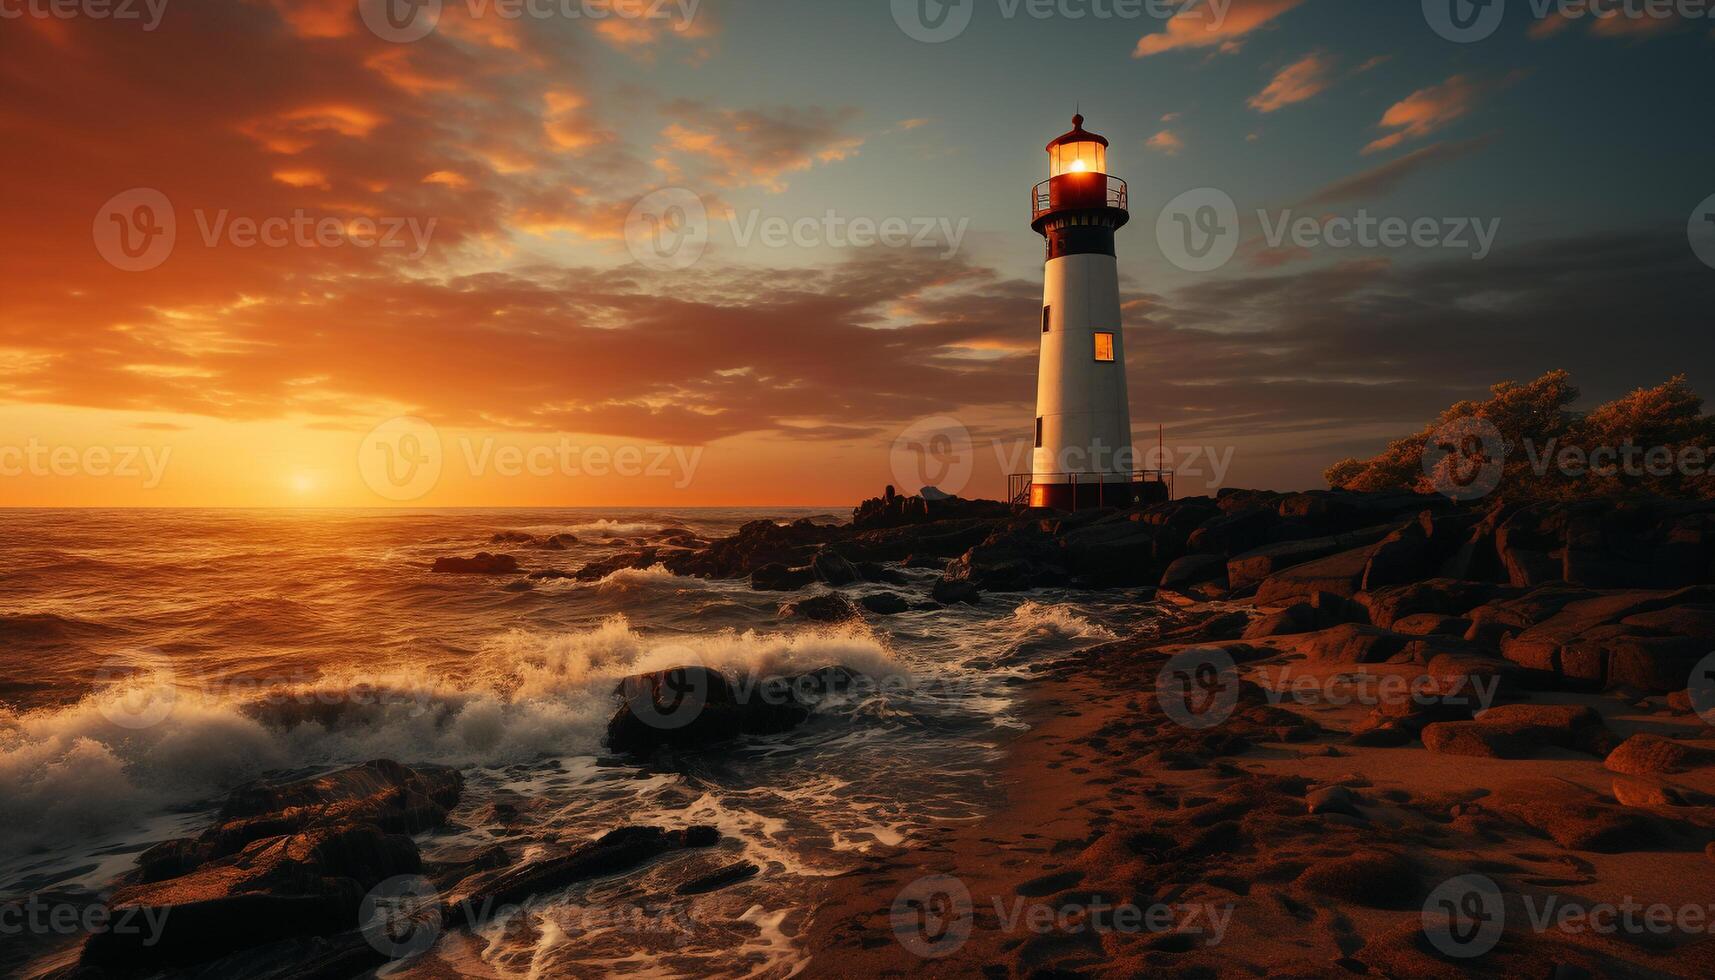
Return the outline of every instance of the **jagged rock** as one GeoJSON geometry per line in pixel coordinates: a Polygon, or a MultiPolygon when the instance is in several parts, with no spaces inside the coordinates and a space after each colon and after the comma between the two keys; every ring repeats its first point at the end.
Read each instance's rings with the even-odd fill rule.
{"type": "Polygon", "coordinates": [[[1379,545],[1370,544],[1293,566],[1269,575],[1257,588],[1256,598],[1259,603],[1273,605],[1310,597],[1317,592],[1326,592],[1348,598],[1355,597],[1371,556],[1379,545]]]}
{"type": "Polygon", "coordinates": [[[608,724],[607,745],[616,752],[645,755],[661,747],[698,749],[743,735],[775,734],[790,730],[808,718],[811,708],[799,700],[800,683],[812,674],[790,679],[773,678],[736,687],[723,673],[700,666],[685,666],[631,676],[622,681],[615,692],[624,700],[608,724]]]}
{"type": "Polygon", "coordinates": [[[1315,611],[1309,602],[1301,602],[1261,617],[1247,626],[1242,634],[1242,639],[1251,639],[1307,633],[1316,628],[1315,611]]]}
{"type": "Polygon", "coordinates": [[[435,559],[431,571],[436,573],[489,575],[512,574],[520,571],[516,557],[509,555],[480,552],[473,557],[448,556],[435,559]]]}
{"type": "Polygon", "coordinates": [[[862,576],[856,566],[831,548],[823,546],[811,559],[810,566],[818,580],[830,586],[839,587],[859,581],[862,576]]]}
{"type": "Polygon", "coordinates": [[[1371,553],[1361,576],[1361,589],[1367,592],[1386,586],[1416,582],[1431,575],[1431,552],[1427,536],[1422,523],[1412,522],[1390,533],[1379,542],[1371,553]]]}
{"type": "Polygon", "coordinates": [[[893,493],[889,487],[882,497],[865,500],[854,509],[852,526],[861,529],[886,528],[903,525],[964,518],[1000,519],[1011,515],[1011,505],[1002,502],[964,499],[956,496],[937,494],[932,500],[926,495],[906,497],[893,493]]]}
{"type": "Polygon", "coordinates": [[[859,615],[858,610],[849,599],[839,593],[823,593],[789,603],[783,610],[786,615],[822,622],[839,622],[855,618],[859,615]]]}
{"type": "Polygon", "coordinates": [[[216,823],[199,837],[167,841],[150,848],[139,857],[139,879],[148,884],[183,875],[212,860],[234,855],[256,841],[315,829],[367,823],[390,833],[415,834],[441,825],[462,794],[463,780],[457,769],[438,766],[407,767],[391,760],[377,760],[309,778],[252,781],[234,789],[217,815],[216,823]]]}
{"type": "MultiPolygon", "coordinates": [[[[1231,558],[1227,566],[1229,585],[1236,590],[1258,584],[1282,571],[1377,543],[1393,529],[1388,525],[1339,534],[1274,543],[1247,551],[1231,558]]],[[[1339,591],[1348,596],[1355,592],[1355,588],[1347,589],[1343,587],[1328,591],[1339,591]]],[[[1361,577],[1363,569],[1360,565],[1356,577],[1361,577]]]]}
{"type": "Polygon", "coordinates": [[[1367,610],[1370,623],[1383,628],[1391,628],[1399,619],[1420,613],[1461,616],[1495,597],[1497,586],[1485,583],[1476,583],[1444,578],[1435,578],[1407,585],[1386,587],[1361,593],[1353,598],[1367,610]]]}
{"type": "Polygon", "coordinates": [[[859,601],[864,608],[872,612],[882,615],[892,615],[905,612],[910,608],[908,602],[902,597],[890,592],[883,592],[862,596],[859,601]]]}
{"type": "Polygon", "coordinates": [[[1192,531],[1187,540],[1187,546],[1192,552],[1217,554],[1230,558],[1267,545],[1269,530],[1280,519],[1272,508],[1253,506],[1228,512],[1221,516],[1210,519],[1192,531]]]}
{"type": "Polygon", "coordinates": [[[1104,587],[1154,584],[1160,578],[1160,566],[1155,560],[1153,546],[1156,529],[1146,523],[1113,519],[1111,515],[1089,525],[1064,532],[1061,541],[1064,564],[1080,583],[1104,587]]]}
{"type": "Polygon", "coordinates": [[[945,580],[967,582],[984,591],[1025,591],[1039,587],[1067,585],[1070,581],[1070,574],[1063,563],[1063,556],[1056,540],[1034,524],[999,529],[987,539],[950,564],[945,573],[945,580]]]}
{"type": "Polygon", "coordinates": [[[1225,589],[1227,585],[1226,571],[1227,561],[1219,554],[1200,554],[1181,557],[1169,564],[1163,574],[1159,584],[1161,588],[1178,589],[1205,582],[1216,581],[1225,589]]]}
{"type": "Polygon", "coordinates": [[[119,888],[109,903],[114,915],[162,923],[159,933],[112,930],[91,934],[83,949],[82,964],[131,969],[185,966],[284,938],[333,934],[356,928],[364,893],[389,877],[420,872],[421,865],[416,846],[408,836],[387,834],[372,825],[350,824],[255,840],[237,854],[218,859],[177,878],[119,888]]]}
{"type": "MultiPolygon", "coordinates": [[[[1507,658],[1530,669],[1553,674],[1594,687],[1627,685],[1648,693],[1668,693],[1681,688],[1692,666],[1707,652],[1707,642],[1690,637],[1659,633],[1643,625],[1622,625],[1624,619],[1708,602],[1715,589],[1699,587],[1676,591],[1636,591],[1609,593],[1552,589],[1540,590],[1501,606],[1517,606],[1546,594],[1550,601],[1539,605],[1551,614],[1538,617],[1515,636],[1502,640],[1501,651],[1507,658]]],[[[1662,616],[1655,621],[1671,625],[1676,617],[1662,616]]]]}
{"type": "Polygon", "coordinates": [[[815,571],[808,567],[789,568],[783,564],[771,563],[757,569],[751,573],[751,589],[759,591],[796,591],[816,581],[815,571]]]}

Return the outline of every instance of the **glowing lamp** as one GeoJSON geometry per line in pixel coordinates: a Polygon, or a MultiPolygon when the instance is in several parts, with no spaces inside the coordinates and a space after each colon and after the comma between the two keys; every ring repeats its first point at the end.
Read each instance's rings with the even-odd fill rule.
{"type": "Polygon", "coordinates": [[[1070,173],[1106,173],[1106,156],[1108,141],[1099,135],[1084,130],[1082,126],[1083,118],[1080,114],[1073,117],[1074,128],[1047,146],[1050,157],[1050,178],[1070,173]]]}

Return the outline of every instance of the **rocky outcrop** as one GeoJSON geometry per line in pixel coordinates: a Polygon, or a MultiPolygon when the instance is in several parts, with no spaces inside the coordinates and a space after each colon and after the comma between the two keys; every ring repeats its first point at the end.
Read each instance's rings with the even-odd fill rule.
{"type": "Polygon", "coordinates": [[[622,702],[607,725],[607,747],[617,752],[646,756],[660,749],[696,750],[745,735],[768,735],[788,731],[807,720],[819,699],[850,687],[857,675],[842,667],[829,667],[792,677],[746,678],[740,684],[721,672],[701,666],[685,666],[630,676],[615,689],[622,702]]]}
{"type": "Polygon", "coordinates": [[[905,612],[911,607],[908,601],[899,595],[889,592],[882,592],[863,596],[859,601],[860,605],[865,609],[879,615],[893,615],[905,612]]]}
{"type": "Polygon", "coordinates": [[[185,874],[209,862],[233,855],[260,840],[326,828],[366,823],[389,833],[414,834],[440,826],[461,797],[463,782],[458,770],[435,766],[407,767],[390,760],[378,760],[309,778],[253,781],[232,791],[212,827],[198,837],[169,841],[148,849],[139,858],[139,880],[156,883],[185,874]]]}
{"type": "Polygon", "coordinates": [[[783,615],[819,622],[838,622],[858,618],[859,614],[857,609],[849,599],[839,593],[825,592],[820,594],[789,603],[782,609],[783,615]]]}
{"type": "Polygon", "coordinates": [[[440,826],[459,799],[463,782],[455,770],[378,761],[308,778],[258,781],[241,786],[230,795],[213,826],[198,837],[160,844],[141,855],[137,872],[114,892],[109,904],[114,914],[160,924],[159,930],[111,931],[92,934],[83,948],[81,963],[89,969],[155,970],[188,966],[275,941],[332,935],[356,929],[362,897],[383,879],[420,872],[423,864],[410,834],[440,826]]]}
{"type": "Polygon", "coordinates": [[[720,831],[708,826],[695,826],[682,830],[667,830],[652,826],[622,827],[560,856],[534,861],[523,865],[475,874],[453,886],[443,900],[443,919],[458,926],[482,926],[485,915],[496,910],[516,907],[536,896],[565,889],[577,883],[630,870],[667,853],[688,848],[709,848],[720,842],[720,831]]]}
{"type": "Polygon", "coordinates": [[[1617,741],[1594,709],[1579,705],[1513,704],[1489,708],[1470,721],[1447,721],[1428,725],[1420,733],[1423,743],[1430,751],[1443,754],[1509,759],[1530,758],[1546,747],[1574,750],[1601,757],[1607,755],[1617,741]]]}
{"type": "Polygon", "coordinates": [[[892,486],[888,486],[881,497],[867,499],[853,510],[853,526],[862,529],[884,528],[962,518],[1003,518],[1010,514],[1010,506],[998,501],[968,500],[951,495],[927,494],[907,497],[897,494],[892,486]]]}

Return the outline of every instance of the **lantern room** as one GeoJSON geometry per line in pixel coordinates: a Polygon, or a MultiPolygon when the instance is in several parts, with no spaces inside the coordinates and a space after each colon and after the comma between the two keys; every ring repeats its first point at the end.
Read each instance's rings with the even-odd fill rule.
{"type": "Polygon", "coordinates": [[[1050,156],[1050,178],[1065,174],[1089,173],[1105,174],[1108,142],[1106,138],[1083,129],[1084,116],[1080,114],[1073,116],[1073,129],[1048,144],[1047,149],[1050,156]]]}
{"type": "Polygon", "coordinates": [[[1126,183],[1107,172],[1109,140],[1084,128],[1082,114],[1073,115],[1073,129],[1047,144],[1051,175],[1032,189],[1032,225],[1050,239],[1049,254],[1057,254],[1049,226],[1102,227],[1111,230],[1125,224],[1129,217],[1126,183]]]}

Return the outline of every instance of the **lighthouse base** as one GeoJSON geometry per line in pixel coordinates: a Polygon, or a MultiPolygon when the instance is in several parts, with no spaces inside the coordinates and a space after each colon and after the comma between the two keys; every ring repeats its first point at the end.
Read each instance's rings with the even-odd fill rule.
{"type": "Polygon", "coordinates": [[[1167,501],[1171,498],[1170,484],[1157,480],[1140,481],[1122,478],[1106,480],[1092,475],[1087,482],[1031,482],[1027,505],[1034,508],[1048,508],[1067,511],[1104,507],[1125,508],[1167,501]]]}

